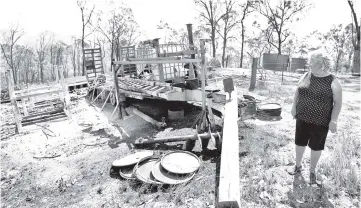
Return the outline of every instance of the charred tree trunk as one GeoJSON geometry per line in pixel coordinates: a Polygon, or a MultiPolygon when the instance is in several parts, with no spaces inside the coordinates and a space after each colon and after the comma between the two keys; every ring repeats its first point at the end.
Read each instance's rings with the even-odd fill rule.
{"type": "Polygon", "coordinates": [[[282,43],[281,37],[281,33],[278,33],[278,46],[277,51],[278,49],[278,54],[281,55],[282,54],[281,51],[282,53],[281,49],[282,43]]]}
{"type": "Polygon", "coordinates": [[[222,58],[222,67],[226,66],[225,65],[225,57],[227,42],[227,41],[226,37],[223,41],[223,45],[222,58]]]}
{"type": "Polygon", "coordinates": [[[243,55],[244,49],[244,25],[242,21],[242,26],[241,41],[241,53],[240,64],[240,68],[244,67],[243,66],[243,57],[244,53],[243,55]]]}
{"type": "Polygon", "coordinates": [[[212,55],[215,59],[216,55],[216,50],[215,35],[215,31],[216,33],[215,29],[213,30],[212,31],[212,37],[211,35],[212,43],[212,55]]]}
{"type": "Polygon", "coordinates": [[[360,75],[360,51],[359,49],[354,51],[353,65],[352,74],[356,75],[360,75]]]}
{"type": "MultiPolygon", "coordinates": [[[[85,39],[84,34],[85,30],[85,26],[83,26],[82,33],[82,51],[84,51],[85,46],[84,41],[84,37],[85,39]]],[[[86,57],[83,57],[82,66],[82,76],[85,76],[85,63],[84,58],[86,57]]],[[[84,23],[84,18],[83,20],[83,25],[84,23]]]]}

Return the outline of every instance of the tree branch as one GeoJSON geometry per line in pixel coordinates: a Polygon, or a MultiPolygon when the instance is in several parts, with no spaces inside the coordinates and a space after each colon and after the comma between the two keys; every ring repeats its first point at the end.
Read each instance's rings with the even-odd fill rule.
{"type": "Polygon", "coordinates": [[[7,56],[3,47],[3,44],[0,44],[2,51],[7,63],[12,70],[13,68],[12,66],[9,62],[9,58],[7,56]]]}
{"type": "Polygon", "coordinates": [[[94,5],[89,15],[87,20],[84,25],[85,26],[89,23],[95,7],[95,5],[94,5]]]}

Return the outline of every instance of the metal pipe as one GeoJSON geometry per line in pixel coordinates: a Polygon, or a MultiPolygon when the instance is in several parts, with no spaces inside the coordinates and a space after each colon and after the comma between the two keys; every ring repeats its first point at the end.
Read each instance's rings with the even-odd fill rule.
{"type": "Polygon", "coordinates": [[[194,140],[198,140],[198,136],[202,139],[210,139],[212,134],[213,137],[219,137],[219,133],[212,133],[211,135],[208,133],[202,133],[204,134],[200,134],[181,136],[174,136],[170,137],[156,138],[153,140],[139,140],[139,139],[135,141],[135,144],[148,144],[161,143],[174,142],[183,141],[194,140]]]}

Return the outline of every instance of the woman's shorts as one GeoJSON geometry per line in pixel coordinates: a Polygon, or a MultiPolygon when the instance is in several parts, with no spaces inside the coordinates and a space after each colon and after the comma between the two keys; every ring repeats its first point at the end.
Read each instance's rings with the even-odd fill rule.
{"type": "Polygon", "coordinates": [[[298,119],[297,118],[296,123],[295,144],[299,146],[306,146],[308,145],[312,150],[317,151],[323,150],[328,132],[329,128],[328,127],[314,124],[303,121],[303,120],[298,119]]]}

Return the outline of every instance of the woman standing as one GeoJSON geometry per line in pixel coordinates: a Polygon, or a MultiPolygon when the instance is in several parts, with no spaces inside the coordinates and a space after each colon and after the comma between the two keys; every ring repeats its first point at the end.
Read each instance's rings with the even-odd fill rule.
{"type": "Polygon", "coordinates": [[[294,101],[291,113],[296,120],[295,145],[296,143],[296,165],[288,170],[289,174],[293,175],[301,172],[302,168],[301,164],[303,155],[307,144],[311,150],[310,179],[311,184],[316,184],[316,177],[315,170],[325,144],[326,138],[329,130],[333,133],[335,133],[337,129],[337,122],[342,104],[342,88],[337,78],[333,75],[329,73],[330,60],[327,57],[325,52],[321,50],[317,50],[312,53],[309,59],[310,70],[302,76],[298,84],[298,87],[294,96],[294,101]]]}

